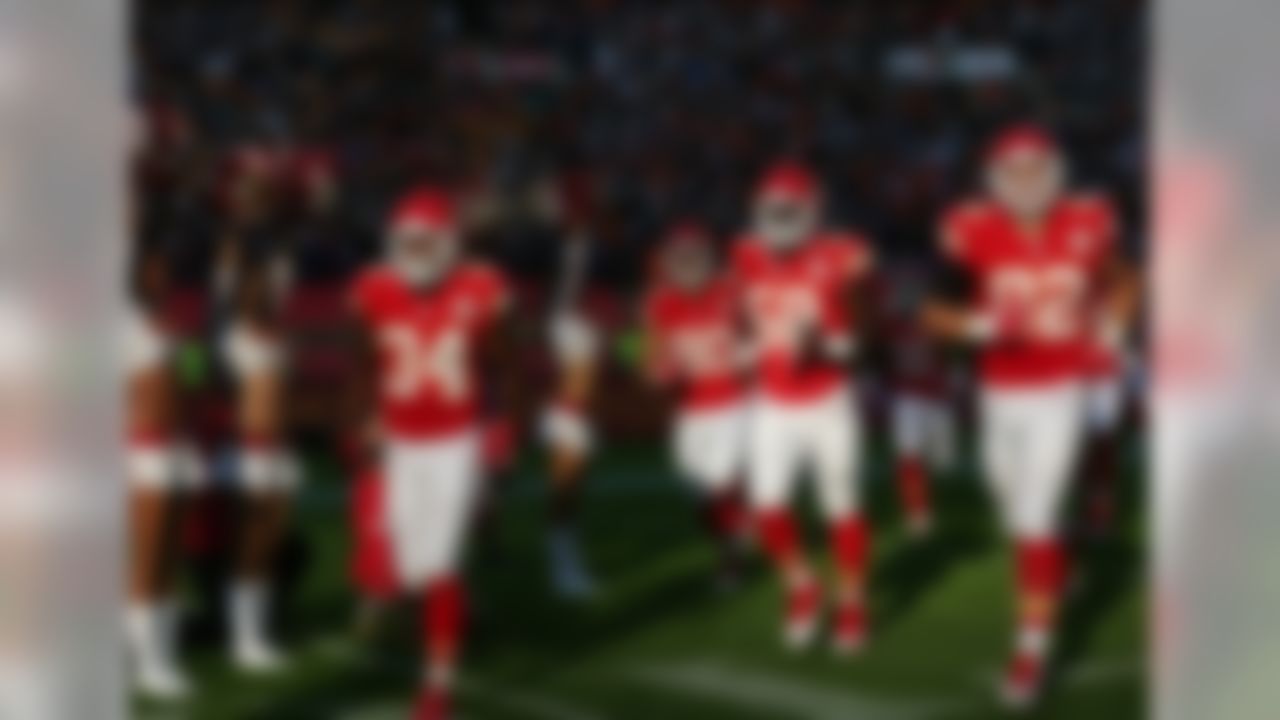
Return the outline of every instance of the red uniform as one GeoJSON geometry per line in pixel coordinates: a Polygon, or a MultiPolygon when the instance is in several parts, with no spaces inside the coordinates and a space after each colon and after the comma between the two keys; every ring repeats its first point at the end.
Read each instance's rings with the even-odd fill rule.
{"type": "Polygon", "coordinates": [[[683,409],[693,411],[715,409],[738,401],[743,393],[740,366],[740,349],[735,326],[736,308],[733,290],[727,281],[717,280],[700,289],[686,290],[666,284],[658,284],[647,294],[644,304],[644,320],[652,346],[649,358],[652,373],[664,380],[682,384],[681,404],[683,409]]]}
{"type": "Polygon", "coordinates": [[[388,435],[395,438],[410,440],[428,439],[455,434],[473,427],[478,419],[479,391],[476,375],[476,347],[478,338],[508,303],[508,284],[497,270],[479,263],[467,263],[454,270],[436,286],[418,292],[389,269],[377,268],[366,271],[356,281],[353,298],[357,309],[372,330],[378,347],[381,420],[388,435]]]}
{"type": "Polygon", "coordinates": [[[870,257],[865,241],[853,234],[822,233],[789,252],[775,252],[750,236],[740,240],[734,250],[733,265],[753,341],[761,391],[767,398],[784,403],[803,403],[824,397],[844,385],[846,374],[843,368],[831,362],[814,362],[805,355],[812,342],[848,341],[852,321],[846,302],[848,285],[869,267],[870,257]]]}
{"type": "Polygon", "coordinates": [[[985,350],[980,370],[986,383],[1003,386],[1033,386],[1082,377],[1096,359],[1096,336],[1092,321],[1091,300],[1098,271],[1114,245],[1115,219],[1111,206],[1098,196],[1065,197],[1051,208],[1038,235],[1031,234],[997,204],[984,200],[963,203],[946,215],[943,227],[945,249],[952,259],[971,271],[978,283],[979,305],[1000,327],[999,337],[985,350]]]}

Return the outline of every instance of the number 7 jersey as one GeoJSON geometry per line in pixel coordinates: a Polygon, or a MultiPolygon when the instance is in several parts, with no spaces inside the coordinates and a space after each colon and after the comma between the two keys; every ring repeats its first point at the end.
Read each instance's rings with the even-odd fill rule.
{"type": "Polygon", "coordinates": [[[387,267],[374,267],[361,274],[353,285],[351,299],[357,313],[368,328],[377,350],[377,381],[381,423],[390,437],[407,440],[430,439],[455,434],[472,428],[478,419],[480,396],[478,381],[478,347],[484,334],[509,304],[509,284],[495,268],[477,262],[460,265],[431,289],[415,289],[387,267]]]}
{"type": "Polygon", "coordinates": [[[1100,196],[1085,195],[1063,198],[1051,208],[1036,235],[1023,228],[998,204],[981,200],[962,203],[945,216],[942,229],[943,253],[973,276],[979,309],[997,322],[1001,335],[984,350],[980,367],[985,382],[997,385],[1029,385],[1046,384],[1082,377],[1095,348],[1096,332],[1093,304],[1101,269],[1113,250],[1116,235],[1115,217],[1110,205],[1100,196]]]}

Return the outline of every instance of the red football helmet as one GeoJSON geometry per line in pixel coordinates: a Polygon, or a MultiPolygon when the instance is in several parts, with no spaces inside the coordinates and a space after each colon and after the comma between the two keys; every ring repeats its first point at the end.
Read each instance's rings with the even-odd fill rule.
{"type": "Polygon", "coordinates": [[[1065,183],[1065,164],[1060,148],[1046,131],[1036,125],[1016,125],[999,133],[988,148],[985,164],[988,189],[992,196],[1011,212],[1020,217],[1036,218],[1047,211],[1061,194],[1065,183]]]}
{"type": "Polygon", "coordinates": [[[774,248],[785,249],[798,245],[814,233],[820,221],[822,202],[822,191],[817,177],[804,165],[791,161],[784,161],[776,164],[766,171],[759,184],[754,198],[753,225],[755,233],[765,242],[774,248]]]}
{"type": "Polygon", "coordinates": [[[419,286],[434,284],[453,267],[461,253],[461,242],[453,199],[442,190],[432,187],[419,187],[407,193],[394,207],[391,216],[387,246],[389,262],[409,283],[419,286]]]}
{"type": "Polygon", "coordinates": [[[659,247],[654,270],[660,278],[683,288],[697,288],[708,282],[715,272],[715,255],[712,238],[706,228],[695,222],[685,221],[673,226],[659,247]]]}

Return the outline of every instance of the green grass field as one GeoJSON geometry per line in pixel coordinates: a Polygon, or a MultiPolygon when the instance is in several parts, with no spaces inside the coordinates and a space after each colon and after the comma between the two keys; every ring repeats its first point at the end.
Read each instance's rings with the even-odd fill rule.
{"type": "MultiPolygon", "coordinates": [[[[891,488],[882,479],[867,489],[874,525],[873,640],[862,656],[840,660],[821,647],[797,656],[780,647],[777,591],[770,575],[758,564],[743,588],[724,595],[711,582],[712,555],[700,531],[690,497],[654,451],[618,452],[600,461],[586,500],[584,535],[603,593],[587,606],[568,605],[550,597],[544,577],[542,523],[545,496],[534,463],[507,482],[492,531],[475,543],[470,565],[472,626],[458,700],[463,718],[551,720],[627,720],[715,718],[824,720],[969,719],[1001,717],[992,692],[1009,643],[1008,550],[993,526],[984,496],[967,472],[939,483],[940,525],[931,541],[911,544],[899,532],[891,488]]],[[[183,706],[137,705],[138,716],[149,718],[346,718],[357,720],[404,717],[417,679],[415,613],[408,607],[376,642],[358,644],[348,633],[353,602],[346,579],[346,518],[338,482],[320,477],[301,500],[299,519],[307,552],[298,588],[281,620],[295,664],[277,677],[257,679],[236,675],[208,640],[188,654],[200,693],[183,706]]],[[[1060,644],[1058,669],[1040,717],[1102,720],[1144,716],[1145,593],[1140,522],[1131,522],[1120,535],[1080,557],[1060,644]]],[[[826,554],[819,529],[810,522],[811,547],[826,554]]],[[[884,478],[883,462],[875,462],[869,475],[884,478]]]]}

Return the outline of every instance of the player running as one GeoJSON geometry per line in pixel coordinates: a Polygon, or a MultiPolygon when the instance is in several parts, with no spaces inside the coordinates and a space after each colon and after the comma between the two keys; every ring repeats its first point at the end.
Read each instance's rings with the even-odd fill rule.
{"type": "Polygon", "coordinates": [[[920,317],[923,289],[915,277],[904,274],[895,279],[894,298],[889,302],[886,339],[889,346],[891,397],[890,403],[891,429],[896,465],[895,470],[896,482],[908,533],[916,539],[930,535],[935,518],[931,494],[931,474],[935,471],[946,472],[954,463],[955,441],[947,362],[936,338],[920,325],[920,317]]]}
{"type": "Polygon", "coordinates": [[[1040,693],[1063,585],[1064,559],[1059,529],[1059,513],[1080,447],[1084,425],[1083,373],[1086,357],[1098,338],[1119,338],[1128,326],[1132,295],[1129,269],[1116,250],[1116,220],[1109,204],[1100,196],[1065,193],[1065,167],[1061,151],[1043,129],[1019,125],[1000,134],[989,148],[986,160],[987,195],[962,202],[945,215],[941,231],[942,251],[951,264],[950,274],[923,315],[927,325],[944,337],[976,344],[981,348],[980,376],[981,450],[985,472],[1016,550],[1017,630],[1014,654],[1003,682],[1002,698],[1019,709],[1031,705],[1040,693]],[[1091,303],[1092,297],[1105,298],[1098,312],[1091,303]]]}
{"type": "Polygon", "coordinates": [[[829,526],[835,566],[834,649],[851,654],[863,645],[866,633],[865,586],[869,540],[855,485],[861,462],[861,426],[849,371],[857,346],[853,325],[854,295],[872,264],[871,252],[861,236],[822,228],[823,196],[817,178],[804,166],[783,162],[768,170],[755,192],[751,230],[734,247],[733,264],[752,350],[756,387],[749,432],[748,482],[751,501],[758,515],[760,540],[780,573],[786,593],[784,641],[797,649],[812,642],[823,614],[824,598],[815,570],[803,552],[790,505],[802,473],[812,472],[824,518],[829,526]]]}
{"type": "Polygon", "coordinates": [[[480,491],[483,471],[480,432],[481,366],[507,353],[495,343],[508,335],[501,329],[508,310],[508,283],[495,268],[465,258],[452,198],[437,189],[421,188],[406,195],[395,207],[390,220],[387,261],[362,273],[352,291],[357,320],[364,326],[376,369],[369,376],[376,379],[377,413],[362,430],[380,455],[385,485],[384,521],[392,552],[394,580],[405,592],[423,592],[426,658],[423,689],[413,717],[422,719],[448,717],[452,682],[460,648],[464,609],[463,586],[458,571],[465,533],[480,491]]]}
{"type": "Polygon", "coordinates": [[[722,581],[732,584],[739,572],[749,524],[739,484],[746,452],[746,405],[736,301],[730,282],[718,271],[712,240],[706,230],[692,223],[677,225],[660,246],[655,256],[652,281],[643,301],[647,375],[656,386],[676,392],[678,406],[673,423],[672,446],[676,468],[701,494],[708,525],[720,549],[722,581]]]}

